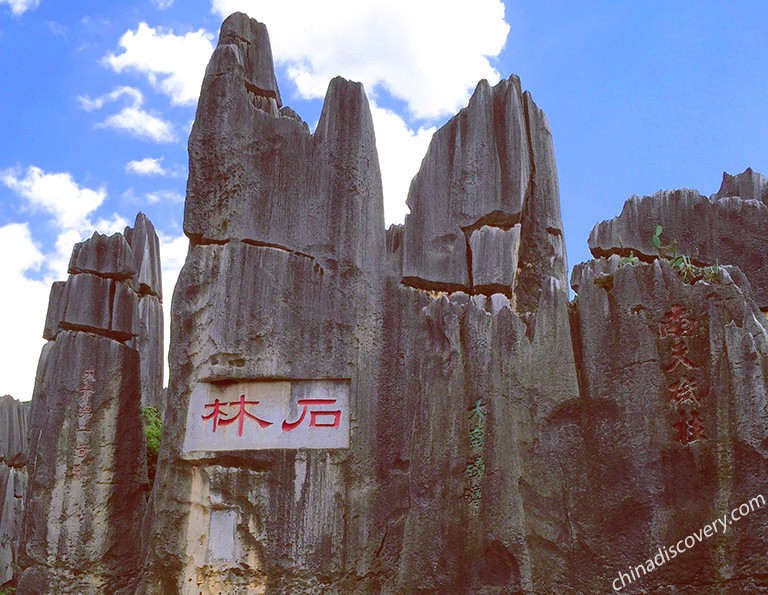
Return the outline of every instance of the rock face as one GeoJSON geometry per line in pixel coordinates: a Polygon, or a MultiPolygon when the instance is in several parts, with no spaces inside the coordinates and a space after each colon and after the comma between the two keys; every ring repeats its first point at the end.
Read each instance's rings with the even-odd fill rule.
{"type": "Polygon", "coordinates": [[[7,395],[0,398],[0,586],[12,580],[14,573],[14,567],[18,558],[18,542],[21,532],[21,526],[24,510],[24,494],[27,482],[26,456],[27,429],[29,414],[29,407],[7,395]]]}
{"type": "Polygon", "coordinates": [[[131,592],[141,567],[141,532],[148,487],[144,434],[140,413],[143,391],[156,390],[156,400],[162,393],[162,366],[141,364],[147,354],[156,355],[162,351],[162,314],[158,316],[160,288],[158,241],[151,223],[140,213],[134,227],[108,238],[98,234],[74,247],[68,281],[53,284],[44,335],[50,341],[42,348],[31,412],[29,484],[20,559],[19,593],[74,593],[131,592]],[[156,370],[150,389],[143,377],[145,367],[156,370]]]}
{"type": "Polygon", "coordinates": [[[575,342],[581,387],[579,400],[564,403],[552,414],[550,436],[559,442],[558,458],[565,478],[563,498],[570,522],[567,544],[581,592],[605,592],[609,585],[634,593],[682,592],[711,593],[757,593],[767,589],[764,558],[768,537],[768,517],[758,508],[768,480],[768,327],[738,269],[722,266],[717,276],[688,285],[666,260],[622,267],[618,255],[578,265],[573,271],[575,342]],[[672,560],[668,549],[700,529],[752,500],[750,517],[718,531],[672,560]]]}
{"type": "MultiPolygon", "coordinates": [[[[192,245],[174,292],[169,397],[163,444],[145,534],[147,546],[139,593],[593,593],[760,592],[767,589],[764,558],[768,521],[759,514],[670,563],[669,551],[648,571],[647,558],[746,503],[757,502],[768,477],[768,328],[749,287],[765,282],[756,269],[721,266],[691,284],[638,240],[659,222],[678,234],[678,245],[704,237],[708,250],[739,216],[746,221],[768,208],[753,196],[706,198],[685,190],[630,201],[620,219],[599,225],[591,240],[597,255],[632,249],[650,262],[625,265],[617,254],[577,266],[572,278],[578,298],[569,305],[557,176],[551,134],[545,116],[513,76],[493,87],[482,81],[465,109],[436,132],[409,194],[406,224],[383,231],[381,182],[369,107],[361,85],[337,78],[331,81],[317,129],[312,135],[295,112],[282,104],[265,27],[239,12],[226,19],[205,76],[189,144],[190,168],[184,227],[192,245]],[[682,232],[693,215],[714,234],[682,232]]],[[[725,179],[723,192],[762,193],[762,178],[725,179]]],[[[742,255],[746,239],[731,254],[742,255]]]]}
{"type": "Polygon", "coordinates": [[[422,289],[492,293],[499,290],[511,296],[525,310],[536,309],[542,279],[552,276],[565,287],[567,283],[567,269],[560,211],[558,182],[551,134],[546,116],[535,104],[529,92],[523,93],[517,76],[492,87],[485,80],[479,83],[467,107],[436,132],[420,170],[413,180],[407,203],[412,212],[405,219],[403,273],[405,284],[422,289]],[[511,230],[507,236],[494,231],[511,230]]]}
{"type": "Polygon", "coordinates": [[[371,116],[362,85],[338,78],[331,81],[316,132],[312,135],[291,109],[281,108],[265,26],[237,13],[226,20],[205,77],[189,144],[190,168],[184,228],[193,243],[175,289],[170,360],[172,371],[162,451],[152,501],[153,518],[144,589],[154,593],[261,592],[268,583],[279,592],[319,591],[348,572],[356,562],[345,560],[345,548],[354,558],[367,541],[373,477],[373,432],[380,344],[382,271],[385,245],[381,184],[371,116]],[[356,437],[348,448],[240,451],[243,439],[258,432],[323,431],[322,425],[349,427],[356,437]],[[346,408],[306,412],[306,422],[296,401],[300,386],[318,386],[330,382],[347,385],[351,401],[346,408]],[[204,424],[212,442],[227,431],[233,450],[184,451],[186,428],[204,424]],[[296,417],[270,418],[254,395],[281,391],[284,383],[296,417]],[[237,419],[237,393],[222,401],[204,395],[229,391],[226,386],[243,387],[242,426],[224,424],[237,419]]]}
{"type": "Polygon", "coordinates": [[[626,257],[631,250],[647,262],[659,254],[651,242],[656,225],[663,225],[662,243],[668,245],[676,242],[678,252],[689,257],[697,264],[713,265],[717,263],[737,265],[749,279],[758,305],[763,309],[768,309],[768,236],[764,232],[768,224],[768,185],[764,176],[748,170],[735,176],[724,174],[721,190],[709,199],[694,190],[663,191],[647,197],[634,196],[627,200],[619,217],[596,225],[590,235],[589,244],[592,254],[597,257],[619,254],[626,257]]]}
{"type": "Polygon", "coordinates": [[[566,267],[552,144],[546,119],[514,78],[493,87],[481,82],[468,108],[437,133],[408,200],[415,214],[384,237],[380,176],[370,113],[362,86],[338,78],[331,81],[317,129],[312,135],[291,109],[281,106],[265,27],[239,13],[227,18],[205,77],[189,144],[190,168],[184,227],[193,244],[175,290],[169,407],[152,508],[153,517],[143,592],[217,593],[222,590],[297,592],[516,590],[562,586],[568,575],[565,556],[551,556],[564,522],[560,476],[533,472],[553,459],[552,447],[536,438],[551,410],[578,394],[567,307],[566,267]],[[349,409],[337,403],[340,429],[349,418],[349,448],[323,448],[319,425],[332,425],[335,410],[300,408],[299,386],[309,403],[331,382],[348,386],[349,409]],[[278,440],[305,416],[318,415],[307,427],[304,449],[260,450],[258,440],[278,440]],[[294,414],[271,418],[267,405],[284,393],[294,414]],[[431,253],[432,240],[448,233],[456,252],[431,253]],[[460,562],[477,557],[486,562],[470,570],[460,562]],[[487,153],[496,159],[494,168],[478,165],[487,153]],[[445,288],[466,290],[447,298],[436,293],[445,288]],[[442,172],[455,171],[456,183],[445,184],[442,172]],[[455,137],[470,130],[465,150],[455,137]],[[477,169],[458,187],[462,170],[477,169]],[[237,441],[249,435],[252,448],[237,441]],[[433,230],[431,217],[444,218],[433,230]],[[478,258],[468,261],[468,245],[478,258]]]}

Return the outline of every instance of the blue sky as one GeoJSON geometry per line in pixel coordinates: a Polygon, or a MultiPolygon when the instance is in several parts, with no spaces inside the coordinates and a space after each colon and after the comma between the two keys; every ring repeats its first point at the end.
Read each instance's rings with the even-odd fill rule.
{"type": "Polygon", "coordinates": [[[768,51],[768,2],[650,2],[449,0],[289,1],[268,3],[252,0],[149,0],[129,4],[108,1],[0,0],[0,67],[5,77],[0,89],[0,265],[5,285],[0,304],[6,334],[0,350],[0,391],[27,400],[32,393],[50,282],[64,278],[72,244],[93,233],[118,231],[141,210],[151,217],[162,237],[166,307],[187,247],[181,229],[187,166],[186,143],[201,77],[223,17],[237,8],[268,24],[284,101],[314,126],[328,80],[337,73],[364,82],[372,103],[384,180],[387,223],[402,221],[408,182],[417,170],[433,130],[464,105],[477,80],[518,74],[550,119],[558,165],[566,241],[570,265],[589,258],[586,239],[593,224],[618,214],[627,196],[687,186],[709,195],[717,190],[723,170],[736,174],[748,167],[768,174],[768,51]]]}

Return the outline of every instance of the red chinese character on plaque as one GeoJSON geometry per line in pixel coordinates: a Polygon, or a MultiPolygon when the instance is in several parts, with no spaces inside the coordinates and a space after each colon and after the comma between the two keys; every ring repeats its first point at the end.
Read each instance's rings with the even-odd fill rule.
{"type": "Polygon", "coordinates": [[[687,347],[681,340],[672,345],[672,363],[663,370],[666,372],[672,372],[681,365],[689,369],[694,369],[698,367],[687,357],[688,353],[687,347]]]}
{"type": "Polygon", "coordinates": [[[674,403],[680,403],[687,400],[694,401],[698,403],[700,399],[696,392],[697,386],[697,380],[694,378],[689,378],[683,375],[679,380],[668,387],[670,394],[670,401],[674,403]]]}
{"type": "MultiPolygon", "coordinates": [[[[338,427],[341,419],[341,410],[310,410],[310,427],[338,427]],[[324,423],[319,423],[318,418],[322,416],[333,417],[331,421],[324,423]]],[[[291,431],[300,425],[305,418],[310,405],[332,405],[336,403],[336,399],[299,399],[298,404],[303,407],[302,413],[297,421],[293,422],[283,421],[282,428],[283,432],[291,431]]]]}
{"type": "Polygon", "coordinates": [[[226,405],[226,403],[222,403],[217,399],[215,399],[214,403],[205,404],[203,408],[213,408],[210,414],[201,416],[203,420],[213,419],[213,432],[215,433],[219,424],[221,420],[222,413],[221,409],[222,405],[226,405]]]}
{"type": "Polygon", "coordinates": [[[230,402],[229,406],[238,406],[240,411],[232,418],[218,420],[220,425],[228,425],[238,420],[238,436],[242,436],[244,424],[246,418],[256,421],[262,429],[272,425],[273,422],[269,422],[261,419],[249,413],[246,409],[246,405],[258,405],[259,401],[245,401],[245,395],[241,395],[239,402],[230,402]]]}
{"type": "Polygon", "coordinates": [[[665,314],[663,319],[659,324],[659,333],[660,337],[665,337],[669,336],[678,337],[691,337],[696,331],[698,322],[691,317],[683,306],[677,305],[673,305],[670,310],[665,314]]]}

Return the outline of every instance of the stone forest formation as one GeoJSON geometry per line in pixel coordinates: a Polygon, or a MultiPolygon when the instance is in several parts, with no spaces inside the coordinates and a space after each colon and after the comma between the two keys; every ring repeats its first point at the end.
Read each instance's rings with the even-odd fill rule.
{"type": "Polygon", "coordinates": [[[280,98],[266,26],[238,12],[227,18],[207,68],[191,133],[184,229],[191,245],[172,297],[170,375],[164,390],[162,286],[158,235],[143,213],[121,235],[95,235],[73,247],[68,281],[53,284],[31,408],[9,397],[0,397],[0,584],[14,584],[19,594],[453,593],[768,593],[768,507],[760,511],[768,491],[768,179],[752,170],[724,176],[720,190],[709,198],[687,188],[628,199],[619,217],[596,224],[588,240],[593,259],[568,271],[553,142],[547,118],[515,75],[493,86],[480,80],[467,106],[436,132],[408,193],[406,223],[385,229],[381,179],[371,114],[363,85],[340,78],[331,79],[315,132],[280,98]],[[162,412],[163,428],[156,473],[150,482],[142,410],[151,406],[162,412]],[[752,501],[752,512],[711,536],[713,521],[752,501]],[[690,551],[670,550],[707,526],[690,551]]]}

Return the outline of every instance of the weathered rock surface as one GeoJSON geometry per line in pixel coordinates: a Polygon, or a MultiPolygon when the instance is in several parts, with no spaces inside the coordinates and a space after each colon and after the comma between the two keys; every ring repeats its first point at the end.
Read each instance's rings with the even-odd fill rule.
{"type": "Polygon", "coordinates": [[[21,526],[24,509],[24,494],[27,482],[26,459],[26,448],[29,407],[7,395],[0,397],[0,586],[8,582],[13,578],[15,565],[18,558],[18,540],[21,534],[21,526]]]}
{"type": "Polygon", "coordinates": [[[713,201],[726,197],[739,197],[746,200],[751,199],[758,200],[768,204],[768,178],[754,171],[748,167],[743,173],[735,175],[731,175],[726,172],[723,173],[723,178],[720,189],[712,197],[713,201]]]}
{"type": "MultiPolygon", "coordinates": [[[[572,278],[578,298],[569,306],[558,186],[552,141],[546,118],[514,77],[493,87],[481,81],[468,106],[436,133],[409,194],[410,216],[384,234],[380,177],[369,107],[361,86],[341,79],[331,80],[317,131],[312,135],[293,109],[282,106],[265,27],[238,12],[226,20],[206,73],[192,134],[185,231],[193,243],[174,292],[169,396],[163,445],[145,533],[147,548],[140,593],[608,593],[627,570],[762,492],[768,475],[768,328],[750,292],[764,281],[758,273],[727,266],[689,285],[664,261],[620,267],[618,255],[578,266],[572,278]],[[263,436],[292,431],[311,418],[299,448],[261,448],[263,436]],[[348,409],[309,411],[296,394],[318,405],[314,387],[325,397],[348,389],[348,409]],[[329,448],[309,432],[344,426],[350,432],[329,448]],[[284,395],[290,413],[281,421],[271,415],[284,395]]],[[[757,514],[734,529],[621,588],[636,593],[760,592],[767,589],[764,560],[768,522],[757,514]]],[[[714,234],[768,206],[745,196],[708,199],[692,191],[677,191],[628,202],[627,214],[592,233],[612,250],[620,231],[636,239],[659,223],[681,231],[691,213],[714,234]]],[[[725,192],[763,187],[755,177],[724,183],[725,192]]],[[[620,241],[649,261],[654,253],[620,241]]]]}
{"type": "Polygon", "coordinates": [[[650,196],[642,197],[634,196],[627,200],[619,217],[602,222],[594,227],[590,235],[589,244],[592,254],[597,257],[619,254],[625,256],[632,252],[649,262],[658,252],[651,242],[656,225],[663,225],[662,244],[669,245],[676,241],[678,252],[691,258],[695,263],[707,265],[718,263],[737,265],[749,279],[758,305],[763,309],[768,309],[768,236],[764,232],[768,224],[768,207],[761,197],[765,194],[765,178],[749,169],[735,177],[725,174],[721,190],[710,199],[693,190],[662,191],[650,196]],[[736,191],[743,192],[741,196],[732,194],[736,191]]]}
{"type": "Polygon", "coordinates": [[[25,514],[22,565],[24,569],[19,581],[19,592],[95,593],[114,592],[129,585],[136,577],[140,561],[140,531],[148,486],[144,437],[140,415],[139,352],[113,339],[83,332],[62,331],[41,357],[40,376],[33,400],[29,498],[25,514]]]}
{"type": "Polygon", "coordinates": [[[138,213],[133,227],[125,227],[124,236],[131,248],[134,256],[134,265],[136,273],[136,281],[139,285],[139,294],[144,295],[148,294],[156,296],[162,301],[162,273],[159,240],[154,226],[144,213],[138,213]]]}
{"type": "Polygon", "coordinates": [[[670,561],[663,553],[657,568],[631,582],[630,570],[659,552],[763,493],[768,479],[768,330],[765,319],[746,288],[734,283],[739,270],[722,267],[718,279],[687,284],[665,259],[635,266],[621,266],[618,255],[577,265],[571,281],[578,294],[574,306],[575,342],[580,379],[580,398],[563,404],[551,414],[546,440],[557,440],[560,465],[564,478],[563,500],[571,524],[565,540],[581,592],[605,592],[612,583],[629,592],[754,593],[767,589],[764,554],[768,545],[768,516],[760,509],[722,534],[714,535],[670,561]]]}
{"type": "Polygon", "coordinates": [[[530,94],[522,92],[519,79],[513,76],[492,88],[485,80],[479,83],[467,107],[435,133],[419,172],[413,180],[407,203],[412,212],[406,216],[404,239],[404,277],[407,284],[424,289],[474,292],[469,279],[474,275],[475,261],[472,253],[473,235],[485,225],[505,230],[519,224],[521,249],[512,265],[524,281],[515,293],[518,306],[530,311],[536,308],[542,280],[552,275],[565,286],[567,282],[567,268],[562,233],[557,174],[550,129],[545,115],[534,103],[530,94]]]}
{"type": "Polygon", "coordinates": [[[134,227],[108,238],[98,234],[74,247],[68,281],[53,284],[44,334],[49,341],[41,353],[33,399],[30,434],[30,474],[20,556],[19,593],[75,593],[132,592],[142,563],[141,533],[148,488],[146,450],[140,411],[143,403],[163,408],[162,319],[158,238],[150,221],[139,213],[134,227]]]}
{"type": "Polygon", "coordinates": [[[265,27],[238,13],[225,20],[218,46],[207,69],[190,142],[190,173],[184,227],[193,244],[174,292],[173,344],[170,355],[172,371],[163,446],[152,501],[152,524],[143,590],[154,593],[262,592],[266,585],[278,592],[321,592],[354,568],[367,542],[374,441],[357,439],[349,449],[222,452],[201,451],[190,457],[183,450],[186,426],[208,410],[189,412],[191,396],[199,386],[284,379],[348,381],[353,395],[348,414],[357,435],[370,437],[372,430],[381,319],[381,276],[384,260],[383,200],[371,115],[362,85],[338,78],[331,81],[317,129],[313,134],[280,104],[265,27]]]}
{"type": "Polygon", "coordinates": [[[128,279],[136,275],[134,253],[123,235],[117,233],[110,236],[106,236],[96,232],[85,242],[75,243],[69,265],[69,274],[86,273],[94,273],[106,277],[122,280],[128,279]]]}

